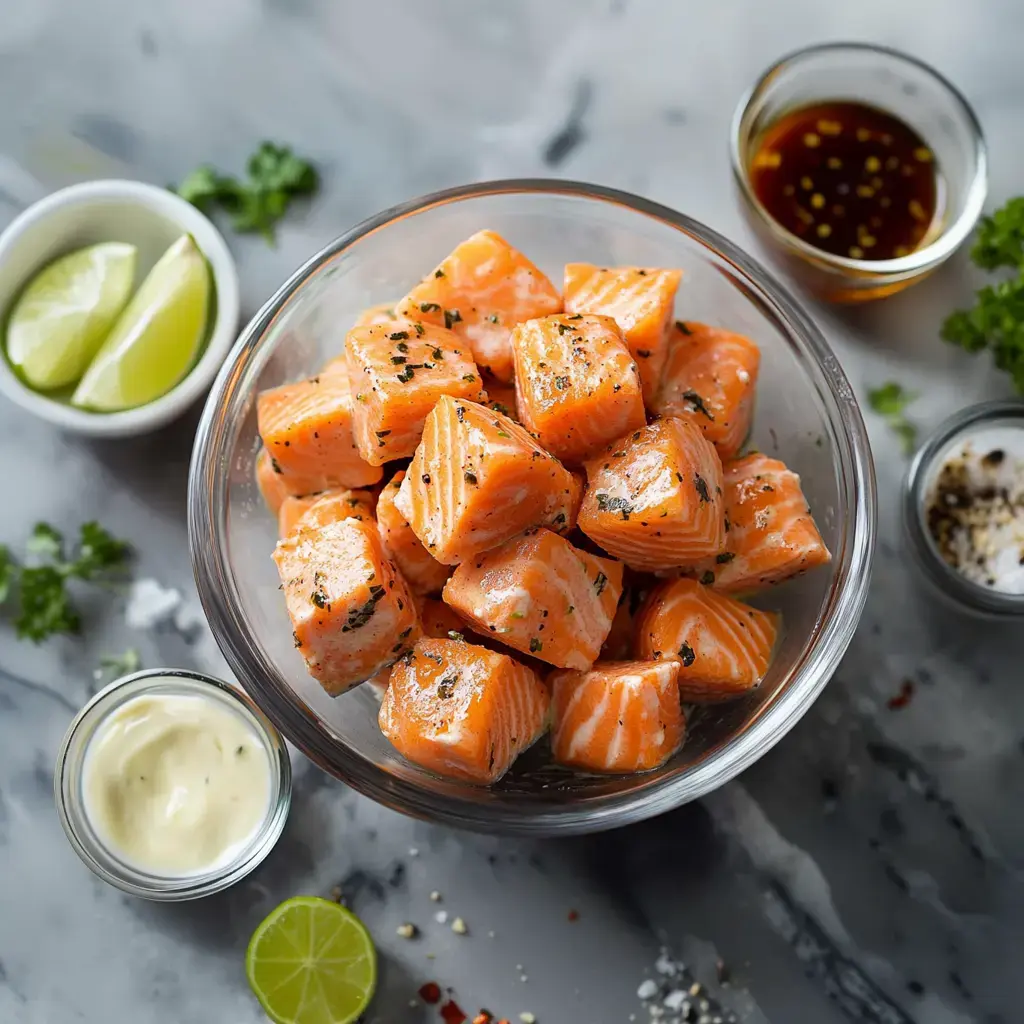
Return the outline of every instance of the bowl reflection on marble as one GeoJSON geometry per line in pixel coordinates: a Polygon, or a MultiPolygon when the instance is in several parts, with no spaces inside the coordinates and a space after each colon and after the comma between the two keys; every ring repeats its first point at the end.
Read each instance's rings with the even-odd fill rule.
{"type": "Polygon", "coordinates": [[[246,691],[282,732],[317,764],[363,793],[404,813],[483,831],[540,835],[593,831],[639,821],[707,793],[752,764],[796,723],[830,678],[854,633],[866,596],[875,521],[874,479],[868,441],[853,393],[831,349],[799,306],[757,263],[716,233],[681,214],[622,192],[561,181],[525,180],[472,185],[437,193],[385,211],[346,233],[294,273],[246,328],[214,384],[198,430],[191,467],[188,506],[192,557],[199,593],[220,647],[246,691]],[[784,614],[785,629],[771,671],[757,691],[739,702],[702,708],[693,714],[687,743],[664,767],[642,775],[598,778],[551,766],[544,743],[524,755],[500,783],[490,790],[432,776],[400,757],[377,728],[378,697],[367,685],[332,700],[308,674],[296,650],[271,556],[277,524],[264,508],[253,478],[258,444],[254,399],[259,390],[310,375],[341,350],[347,326],[364,307],[394,300],[465,237],[486,226],[508,238],[557,282],[567,261],[684,268],[677,313],[751,335],[761,347],[763,359],[752,445],[784,460],[799,475],[833,561],[831,565],[770,592],[763,601],[784,614]]]}

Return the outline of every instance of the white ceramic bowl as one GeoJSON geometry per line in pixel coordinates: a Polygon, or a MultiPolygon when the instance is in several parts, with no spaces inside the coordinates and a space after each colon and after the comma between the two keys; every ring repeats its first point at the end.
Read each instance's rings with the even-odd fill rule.
{"type": "Polygon", "coordinates": [[[150,432],[175,419],[206,392],[236,338],[239,316],[239,288],[236,268],[223,237],[206,216],[173,192],[146,183],[124,180],[102,180],[73,185],[50,195],[25,210],[0,235],[0,317],[5,318],[19,292],[37,272],[62,254],[102,241],[120,241],[134,244],[138,249],[137,286],[170,244],[184,233],[191,234],[210,265],[215,286],[215,320],[202,356],[184,379],[168,393],[142,407],[117,413],[97,413],[81,410],[28,388],[15,374],[5,358],[0,357],[0,392],[26,411],[70,432],[97,437],[122,437],[150,432]]]}

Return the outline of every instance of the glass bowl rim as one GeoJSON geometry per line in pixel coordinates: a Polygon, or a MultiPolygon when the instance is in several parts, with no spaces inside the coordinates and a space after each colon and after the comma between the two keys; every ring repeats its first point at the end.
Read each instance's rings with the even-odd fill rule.
{"type": "Polygon", "coordinates": [[[777,59],[759,75],[737,102],[730,125],[729,153],[733,176],[746,202],[779,243],[820,265],[831,269],[852,272],[863,278],[901,278],[939,265],[949,258],[967,238],[980,218],[988,192],[988,152],[982,128],[973,108],[961,91],[938,70],[923,60],[892,47],[857,41],[833,41],[798,48],[777,59]],[[950,107],[958,108],[969,126],[975,169],[967,187],[963,211],[931,243],[902,257],[873,261],[840,256],[815,247],[782,227],[768,212],[755,193],[746,174],[742,148],[747,141],[746,120],[751,107],[769,86],[780,71],[810,58],[844,51],[873,53],[896,63],[909,64],[935,81],[946,95],[950,107]]]}
{"type": "Polygon", "coordinates": [[[942,595],[970,611],[989,617],[1007,620],[1024,617],[1024,594],[1013,594],[985,587],[967,578],[943,560],[928,533],[925,521],[926,488],[937,460],[946,448],[969,433],[971,429],[1016,420],[1024,428],[1024,398],[1006,398],[986,401],[968,406],[945,419],[925,441],[914,456],[904,478],[902,507],[904,532],[920,569],[942,595]]]}
{"type": "Polygon", "coordinates": [[[430,193],[387,208],[340,235],[295,271],[249,322],[215,380],[197,429],[189,473],[188,518],[190,550],[198,594],[219,647],[245,690],[294,745],[322,769],[385,806],[415,817],[482,832],[535,836],[578,834],[622,826],[652,817],[713,790],[746,769],[794,726],[832,675],[851,640],[867,596],[877,514],[874,468],[865,426],[851,388],[836,357],[812,320],[762,266],[714,230],[668,207],[617,189],[563,179],[525,178],[472,183],[430,193]],[[229,464],[222,454],[233,447],[251,395],[240,394],[236,384],[270,326],[299,289],[333,259],[365,237],[407,217],[464,200],[511,194],[573,198],[624,207],[684,234],[730,265],[754,297],[747,300],[770,310],[769,317],[784,325],[783,338],[795,350],[826,408],[826,426],[835,449],[841,502],[845,506],[835,579],[816,622],[817,638],[791,670],[791,679],[742,731],[711,750],[682,777],[667,777],[620,792],[557,805],[517,794],[503,794],[500,801],[485,803],[433,791],[382,770],[358,752],[338,743],[311,712],[286,693],[289,685],[257,645],[245,619],[223,542],[229,464]]]}
{"type": "Polygon", "coordinates": [[[231,684],[197,671],[169,668],[153,668],[140,670],[117,678],[96,692],[78,711],[62,738],[54,769],[54,796],[59,819],[68,841],[80,859],[103,881],[131,895],[158,902],[180,902],[214,894],[231,886],[254,870],[268,855],[282,834],[290,809],[292,790],[291,760],[284,737],[249,695],[231,684]],[[238,706],[267,745],[273,747],[277,756],[271,759],[270,772],[277,777],[277,799],[269,805],[266,815],[250,843],[234,858],[213,871],[177,877],[150,875],[121,861],[113,851],[105,849],[106,860],[98,859],[80,833],[89,827],[84,814],[75,809],[69,790],[80,780],[89,744],[88,740],[75,757],[72,749],[80,731],[99,712],[101,716],[92,727],[97,727],[109,712],[126,701],[145,695],[161,682],[169,681],[173,688],[175,680],[193,693],[211,689],[219,697],[238,706]],[[106,711],[99,710],[126,689],[131,691],[106,711]],[[160,885],[146,885],[146,877],[162,881],[160,885]]]}

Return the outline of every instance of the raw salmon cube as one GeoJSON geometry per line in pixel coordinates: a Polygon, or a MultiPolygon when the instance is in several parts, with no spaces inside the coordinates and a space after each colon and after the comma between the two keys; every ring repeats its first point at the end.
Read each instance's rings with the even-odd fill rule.
{"type": "Polygon", "coordinates": [[[697,564],[691,571],[696,578],[725,592],[736,593],[750,592],[791,578],[830,561],[831,556],[821,537],[801,489],[800,478],[780,461],[758,452],[725,464],[724,476],[726,532],[723,549],[717,556],[697,564]]]}
{"type": "Polygon", "coordinates": [[[702,557],[719,553],[724,541],[724,505],[721,463],[712,445],[690,421],[667,417],[624,437],[586,464],[588,483],[579,515],[579,526],[597,545],[634,568],[652,571],[692,565],[698,551],[702,557]]]}
{"type": "Polygon", "coordinates": [[[565,266],[564,285],[564,307],[566,312],[604,315],[615,319],[638,366],[645,399],[650,402],[655,395],[665,357],[668,334],[672,321],[675,298],[682,275],[680,270],[633,267],[603,268],[582,262],[565,266]]]}
{"type": "Polygon", "coordinates": [[[437,774],[476,783],[491,784],[503,777],[517,756],[545,732],[550,702],[549,691],[536,674],[510,657],[462,641],[447,639],[424,639],[394,666],[379,716],[380,729],[402,755],[414,763],[437,774]]]}
{"type": "Polygon", "coordinates": [[[518,422],[516,389],[513,383],[504,383],[489,375],[485,375],[483,379],[483,385],[488,397],[484,404],[518,422]]]}
{"type": "Polygon", "coordinates": [[[562,309],[561,297],[551,281],[524,256],[493,231],[485,230],[475,234],[460,244],[398,304],[399,316],[433,322],[450,328],[469,342],[477,367],[505,382],[512,380],[513,372],[510,336],[512,328],[519,322],[557,312],[562,309]]]}
{"type": "Polygon", "coordinates": [[[291,533],[300,521],[306,526],[321,526],[327,523],[346,518],[373,519],[374,498],[371,492],[363,490],[347,490],[343,489],[300,497],[288,497],[282,504],[278,514],[279,536],[284,537],[291,533]]]}
{"type": "Polygon", "coordinates": [[[370,326],[387,323],[398,318],[395,310],[396,303],[382,303],[363,310],[355,319],[353,326],[357,327],[370,326]]]}
{"type": "Polygon", "coordinates": [[[663,583],[651,593],[637,617],[636,630],[636,653],[639,658],[677,660],[681,666],[678,682],[683,702],[712,702],[740,696],[757,686],[767,673],[776,641],[778,617],[751,607],[690,579],[679,579],[663,583]]]}
{"type": "Polygon", "coordinates": [[[465,624],[455,611],[441,600],[427,597],[418,599],[418,606],[423,636],[427,638],[442,639],[448,639],[450,633],[462,633],[465,628],[465,624]]]}
{"type": "Polygon", "coordinates": [[[300,382],[281,386],[261,392],[257,399],[257,425],[265,448],[282,472],[319,484],[314,490],[360,487],[376,483],[383,475],[379,467],[369,465],[360,456],[353,437],[352,399],[347,376],[337,372],[328,372],[300,382]]]}
{"type": "Polygon", "coordinates": [[[499,547],[462,563],[444,587],[443,598],[477,631],[497,638],[504,644],[547,663],[566,668],[588,668],[595,661],[610,630],[622,588],[622,564],[576,549],[570,542],[548,530],[540,529],[516,538],[499,547]]]}
{"type": "Polygon", "coordinates": [[[320,489],[320,481],[308,479],[285,473],[280,466],[265,449],[261,449],[257,456],[255,467],[255,477],[258,488],[265,503],[273,515],[277,516],[286,498],[312,494],[320,489]]]}
{"type": "Polygon", "coordinates": [[[657,395],[652,405],[653,411],[662,416],[673,416],[692,420],[713,444],[723,460],[733,457],[743,444],[749,432],[753,413],[760,358],[759,348],[743,335],[698,323],[677,321],[670,334],[667,357],[657,395]]]}
{"type": "Polygon", "coordinates": [[[648,771],[661,765],[681,746],[686,731],[677,680],[681,667],[674,661],[599,662],[587,671],[563,671],[554,673],[549,679],[552,690],[552,754],[558,763],[605,774],[648,771]]]}
{"type": "Polygon", "coordinates": [[[418,614],[411,590],[388,557],[373,522],[348,518],[316,526],[301,525],[277,544],[274,554],[294,632],[294,641],[310,672],[330,695],[337,695],[370,677],[408,650],[419,636],[418,614]]]}
{"type": "Polygon", "coordinates": [[[382,490],[377,503],[377,524],[382,540],[400,570],[413,590],[418,594],[439,593],[450,574],[450,567],[435,560],[423,546],[405,517],[395,506],[395,501],[406,472],[400,470],[382,490]]]}
{"type": "Polygon", "coordinates": [[[558,314],[518,324],[511,335],[515,367],[518,419],[548,450],[566,463],[579,463],[622,434],[647,424],[636,363],[626,347],[615,321],[609,317],[577,314],[558,314]]]}
{"type": "Polygon", "coordinates": [[[426,420],[422,438],[394,503],[430,554],[441,563],[454,564],[502,543],[531,526],[551,524],[563,527],[568,518],[575,483],[569,471],[537,444],[524,428],[499,413],[478,404],[445,396],[440,399],[426,420]]]}
{"type": "Polygon", "coordinates": [[[345,345],[349,379],[354,395],[354,433],[359,452],[367,462],[377,466],[394,459],[410,457],[418,445],[426,417],[442,394],[485,402],[480,374],[463,341],[450,331],[432,324],[392,321],[384,324],[354,328],[348,334],[345,345]]]}

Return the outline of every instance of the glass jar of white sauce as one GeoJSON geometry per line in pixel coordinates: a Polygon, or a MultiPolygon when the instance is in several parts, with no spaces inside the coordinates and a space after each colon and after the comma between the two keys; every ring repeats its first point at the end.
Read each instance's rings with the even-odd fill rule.
{"type": "Polygon", "coordinates": [[[944,422],[918,452],[909,469],[905,483],[903,519],[907,541],[926,579],[945,597],[960,608],[993,618],[1016,618],[1024,616],[1024,400],[987,402],[967,408],[944,422]]]}
{"type": "Polygon", "coordinates": [[[290,806],[291,766],[284,739],[247,697],[232,686],[197,673],[155,668],[123,677],[95,695],[76,717],[62,743],[55,774],[55,795],[62,824],[75,851],[99,877],[129,893],[154,900],[186,900],[220,891],[250,872],[265,858],[282,832],[290,806]]]}

